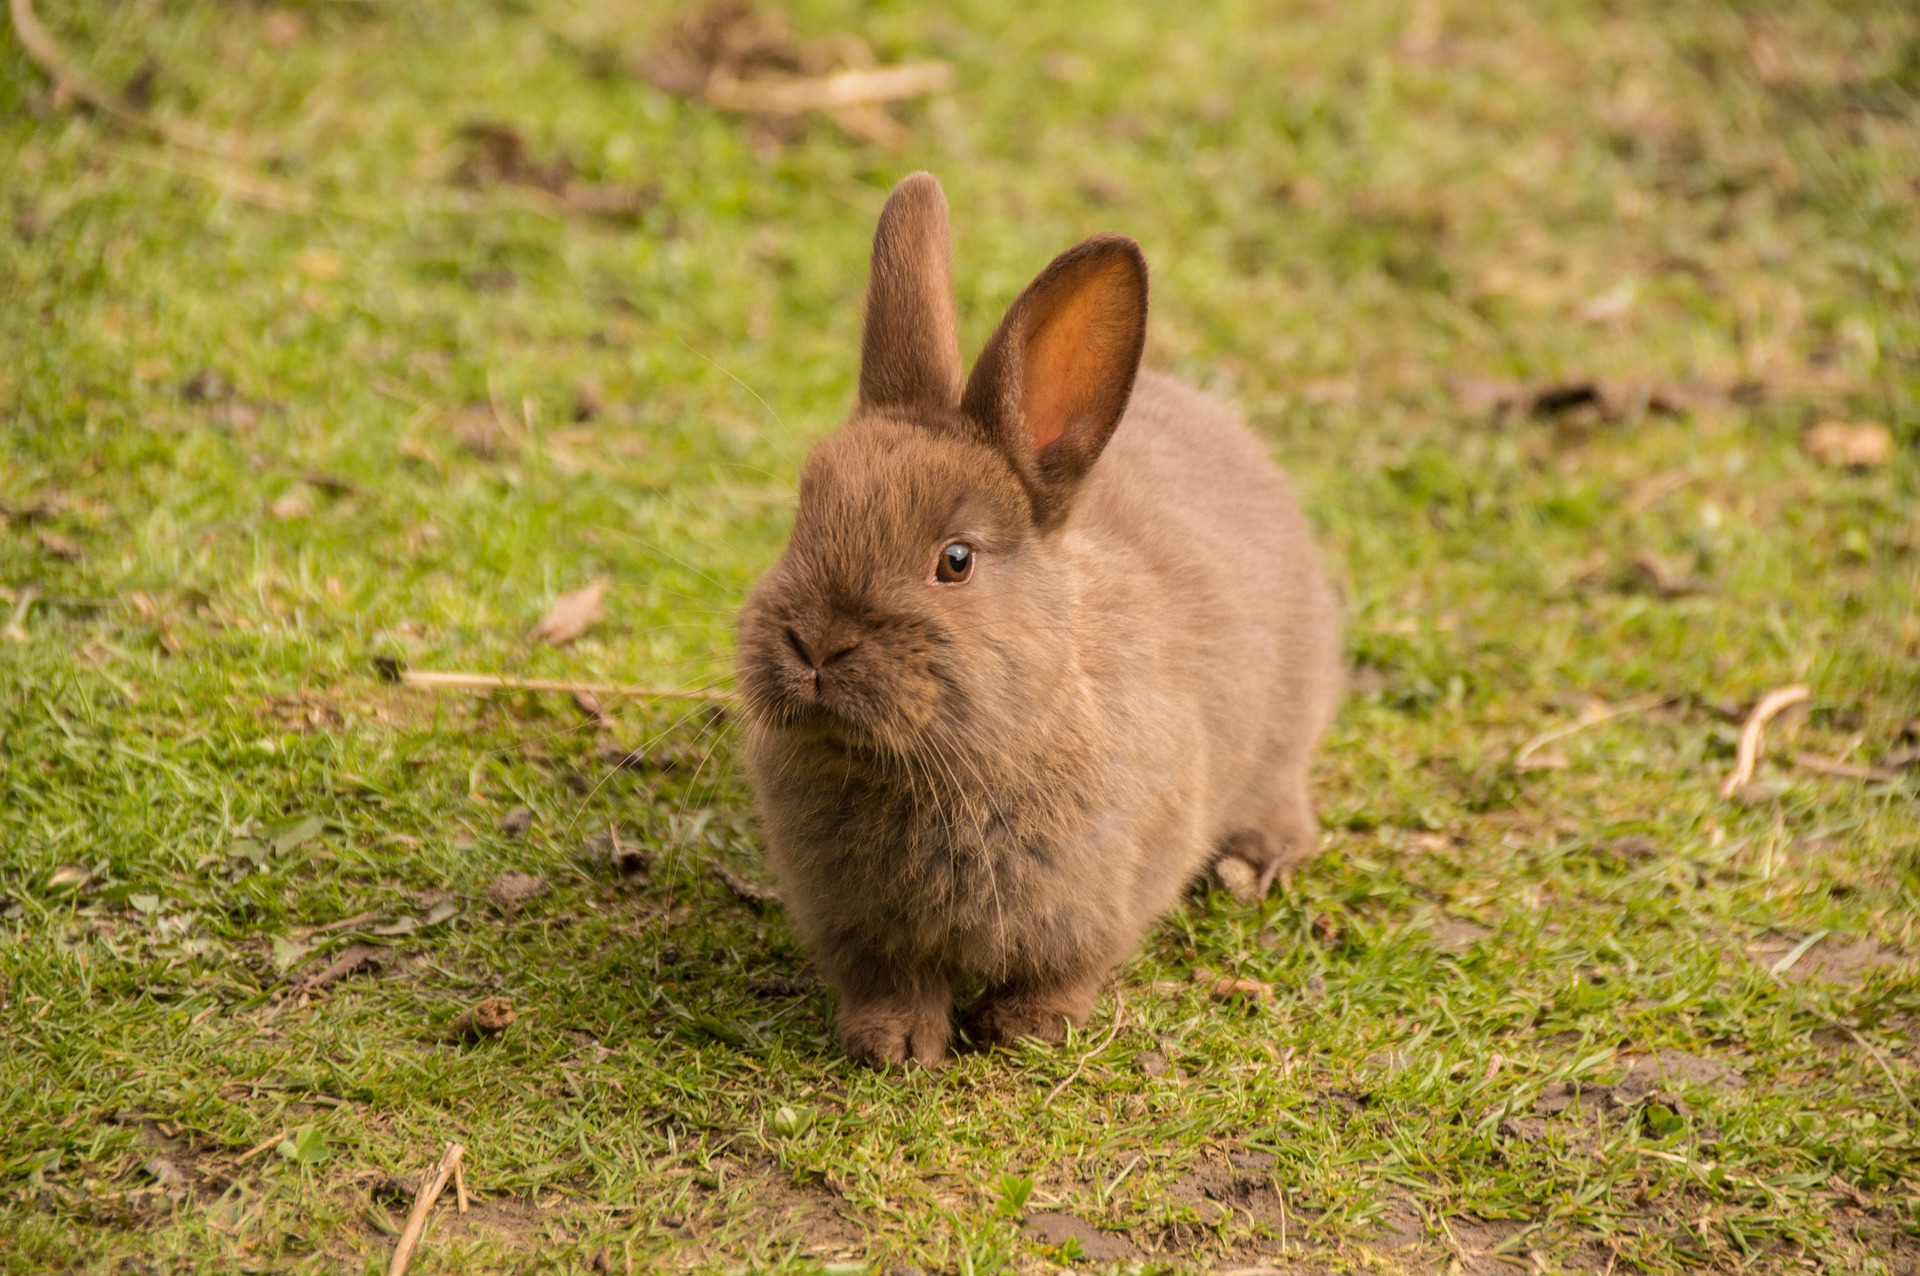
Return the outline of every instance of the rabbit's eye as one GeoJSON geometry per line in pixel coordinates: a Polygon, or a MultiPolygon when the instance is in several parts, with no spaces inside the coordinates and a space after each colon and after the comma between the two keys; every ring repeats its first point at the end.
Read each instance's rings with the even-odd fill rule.
{"type": "Polygon", "coordinates": [[[965,543],[956,541],[945,546],[941,551],[937,561],[935,576],[940,583],[951,584],[963,583],[970,578],[974,564],[974,549],[965,543]]]}

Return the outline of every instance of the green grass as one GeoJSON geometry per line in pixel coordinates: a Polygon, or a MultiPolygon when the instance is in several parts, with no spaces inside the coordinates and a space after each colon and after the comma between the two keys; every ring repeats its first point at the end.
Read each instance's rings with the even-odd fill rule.
{"type": "Polygon", "coordinates": [[[1919,1252],[1920,770],[1874,786],[1789,766],[1795,752],[1872,762],[1920,708],[1920,16],[1909,4],[1437,3],[902,6],[807,0],[798,33],[859,32],[884,60],[949,59],[957,90],[902,110],[912,143],[889,154],[817,121],[790,145],[657,91],[624,69],[671,14],[558,0],[303,3],[284,49],[262,42],[275,12],[235,0],[45,5],[53,32],[106,82],[153,65],[153,111],[227,133],[250,170],[311,202],[275,212],[194,174],[211,163],[55,102],[16,42],[0,42],[0,620],[18,624],[0,657],[0,1269],[382,1271],[412,1183],[450,1139],[463,1142],[478,1215],[437,1214],[413,1271],[906,1263],[969,1275],[1079,1261],[1020,1232],[1023,1215],[1064,1211],[1126,1239],[1155,1270],[1280,1260],[1308,1269],[1910,1271],[1919,1252]],[[1204,890],[1154,932],[1080,1040],[901,1078],[850,1070],[785,920],[738,901],[707,869],[760,870],[728,726],[674,708],[619,705],[601,729],[561,697],[437,695],[383,685],[374,662],[602,680],[725,684],[732,608],[780,545],[799,457],[850,402],[867,237],[890,183],[923,166],[947,183],[967,347],[1053,252],[1098,229],[1138,236],[1155,270],[1150,358],[1238,401],[1294,474],[1347,584],[1357,684],[1317,770],[1328,848],[1287,894],[1254,909],[1204,890]],[[659,185],[637,226],[572,215],[525,191],[454,185],[469,120],[504,121],[594,182],[659,185]],[[1599,376],[1743,389],[1670,414],[1489,419],[1469,383],[1599,376]],[[1606,1082],[1662,1048],[1733,1070],[1619,1111],[1598,1091],[1557,1117],[1534,1111],[1564,1081],[1606,1082]],[[1720,800],[1741,712],[1769,688],[1799,680],[1815,691],[1805,716],[1775,724],[1757,801],[1720,800]],[[1826,417],[1889,425],[1895,457],[1852,472],[1804,455],[1801,431],[1826,417]],[[569,649],[531,648],[524,634],[555,595],[609,577],[608,619],[569,649]],[[1526,739],[1643,696],[1658,702],[1557,741],[1563,769],[1515,770],[1526,739]],[[449,1045],[452,1016],[495,993],[521,1012],[499,1041],[449,1045]],[[285,981],[359,942],[391,958],[303,999],[285,981]],[[653,857],[647,874],[623,878],[584,851],[611,824],[653,857]],[[1196,968],[1274,984],[1267,1008],[1210,1002],[1196,968]],[[1651,552],[1700,582],[1691,594],[1648,591],[1631,565],[1651,552]],[[507,869],[540,875],[548,891],[510,912],[484,892],[507,869]],[[603,752],[642,744],[683,759],[671,771],[613,770],[603,752]],[[499,431],[491,459],[461,439],[499,431]]]}

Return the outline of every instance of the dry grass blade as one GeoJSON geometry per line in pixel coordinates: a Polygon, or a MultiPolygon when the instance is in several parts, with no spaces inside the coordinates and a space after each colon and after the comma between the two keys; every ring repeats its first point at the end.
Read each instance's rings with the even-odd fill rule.
{"type": "Polygon", "coordinates": [[[796,39],[785,10],[759,9],[744,0],[710,0],[687,11],[674,32],[641,61],[640,72],[659,89],[777,125],[817,110],[853,136],[894,148],[905,143],[908,131],[883,109],[886,104],[949,90],[953,84],[952,67],[935,60],[878,67],[865,40],[847,33],[811,40],[796,39]]]}
{"type": "Polygon", "coordinates": [[[112,147],[113,153],[126,160],[162,171],[194,178],[217,186],[242,202],[273,211],[303,216],[313,210],[313,199],[304,192],[269,179],[256,172],[223,159],[163,150],[151,152],[127,147],[112,147]]]}
{"type": "Polygon", "coordinates": [[[640,699],[687,699],[723,704],[731,702],[732,696],[725,691],[706,689],[656,687],[637,685],[590,683],[561,680],[533,679],[467,672],[402,670],[397,676],[403,685],[426,689],[485,691],[514,690],[568,694],[589,694],[599,697],[626,697],[640,699]]]}
{"type": "Polygon", "coordinates": [[[1862,763],[1854,763],[1807,753],[1797,753],[1792,758],[1793,765],[1801,769],[1832,777],[1852,779],[1868,783],[1893,784],[1901,780],[1901,773],[1891,768],[1862,763]]]}
{"type": "Polygon", "coordinates": [[[213,159],[147,155],[122,148],[114,148],[122,157],[215,184],[244,202],[277,211],[300,214],[311,211],[312,200],[304,193],[276,182],[224,157],[216,140],[193,126],[154,117],[123,95],[100,84],[85,73],[43,26],[30,0],[8,0],[16,37],[34,64],[54,82],[56,100],[67,97],[129,126],[151,133],[172,147],[202,154],[213,159]]]}
{"type": "Polygon", "coordinates": [[[708,101],[723,109],[747,113],[792,115],[814,110],[832,112],[908,99],[952,88],[953,70],[947,63],[934,61],[843,71],[817,77],[759,80],[742,79],[718,68],[705,86],[708,101]]]}
{"type": "Polygon", "coordinates": [[[388,1270],[388,1276],[403,1276],[408,1264],[424,1230],[430,1209],[442,1193],[458,1168],[464,1153],[464,1146],[455,1142],[449,1145],[432,1174],[418,1192],[404,1228],[398,1240],[388,1270]]]}
{"type": "Polygon", "coordinates": [[[283,1127],[280,1132],[240,1154],[236,1159],[236,1165],[244,1164],[273,1147],[289,1136],[292,1127],[283,1127]]]}
{"type": "Polygon", "coordinates": [[[1111,1044],[1123,1024],[1124,1000],[1116,989],[1114,1014],[1110,1028],[1102,1040],[1083,1054],[1069,1073],[1048,1092],[1041,1104],[1042,1111],[1049,1108],[1053,1102],[1080,1074],[1088,1062],[1111,1044]]]}
{"type": "Polygon", "coordinates": [[[1783,710],[1811,699],[1811,688],[1804,684],[1792,684],[1770,692],[1758,702],[1746,720],[1739,739],[1735,766],[1721,787],[1720,796],[1730,798],[1751,779],[1759,756],[1766,725],[1783,710]]]}
{"type": "Polygon", "coordinates": [[[56,93],[70,97],[108,116],[151,131],[179,144],[205,149],[204,139],[146,115],[118,93],[104,87],[87,76],[58,44],[40,21],[31,0],[10,0],[10,12],[17,38],[31,59],[55,84],[56,93]]]}
{"type": "Polygon", "coordinates": [[[1587,712],[1575,721],[1539,734],[1525,742],[1515,754],[1513,765],[1517,772],[1563,769],[1570,763],[1558,754],[1542,755],[1538,751],[1552,743],[1599,724],[1648,710],[1670,702],[1674,697],[1663,693],[1644,697],[1601,710],[1587,712]]]}

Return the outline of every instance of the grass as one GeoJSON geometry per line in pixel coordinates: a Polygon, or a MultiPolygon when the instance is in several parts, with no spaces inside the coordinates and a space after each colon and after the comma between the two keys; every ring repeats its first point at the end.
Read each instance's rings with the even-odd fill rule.
{"type": "Polygon", "coordinates": [[[119,85],[151,66],[152,110],[232,134],[251,172],[306,201],[283,212],[237,197],[230,169],[56,103],[16,42],[0,40],[0,620],[0,949],[0,1267],[8,1271],[383,1271],[411,1182],[461,1140],[478,1212],[436,1215],[414,1271],[899,1264],[966,1273],[1046,1271],[1122,1238],[1152,1270],[1266,1262],[1303,1270],[1910,1270],[1919,1249],[1920,771],[1874,785],[1788,766],[1795,752],[1871,762],[1920,711],[1920,16],[1904,4],[1440,3],[914,6],[805,0],[799,34],[861,33],[884,59],[947,58],[957,90],[904,109],[909,148],[890,154],[816,122],[792,142],[653,89],[624,68],[671,16],[649,7],[538,0],[296,5],[84,0],[43,15],[97,77],[119,85]],[[1155,931],[1080,1040],[903,1077],[850,1070],[779,909],[758,913],[707,870],[759,871],[728,726],[675,707],[617,704],[604,728],[550,695],[433,695],[383,684],[374,662],[618,681],[727,682],[730,610],[780,545],[799,457],[850,401],[867,236],[892,180],[934,168],[953,200],[963,339],[970,349],[1051,253],[1100,228],[1137,235],[1155,269],[1151,359],[1237,400],[1291,469],[1347,583],[1356,685],[1318,771],[1328,848],[1287,894],[1252,908],[1205,890],[1155,931]],[[501,121],[593,182],[658,190],[635,225],[575,214],[522,187],[456,185],[470,120],[501,121]],[[1680,411],[1489,416],[1476,380],[1556,384],[1595,376],[1707,388],[1680,411]],[[1740,712],[1770,688],[1803,680],[1813,703],[1772,730],[1761,791],[1720,799],[1740,712]],[[529,647],[524,633],[557,594],[608,577],[608,619],[566,650],[529,647]],[[1803,453],[1802,430],[1825,417],[1890,426],[1892,459],[1845,471],[1803,453]],[[1515,770],[1526,739],[1639,696],[1654,703],[1556,741],[1564,768],[1515,770]],[[496,993],[521,1013],[498,1041],[448,1044],[453,1016],[496,993]],[[304,998],[288,982],[361,942],[387,961],[304,998]],[[1214,1003],[1197,968],[1273,984],[1270,1007],[1214,1003]],[[652,859],[625,876],[585,853],[609,826],[652,859]],[[1650,1101],[1608,1084],[1660,1050],[1677,1051],[1650,1101]],[[1037,1213],[1069,1213],[1098,1231],[1049,1243],[1020,1230],[1037,1213]],[[542,877],[545,894],[502,907],[486,888],[509,869],[542,877]],[[1696,587],[1661,592],[1633,564],[1651,553],[1696,587]],[[607,757],[642,744],[678,766],[616,770],[607,757]]]}

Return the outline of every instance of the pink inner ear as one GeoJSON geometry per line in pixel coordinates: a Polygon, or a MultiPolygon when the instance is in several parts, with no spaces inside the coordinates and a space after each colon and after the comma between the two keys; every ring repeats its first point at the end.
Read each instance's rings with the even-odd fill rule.
{"type": "Polygon", "coordinates": [[[1102,339],[1102,313],[1113,293],[1098,273],[1051,308],[1028,339],[1021,367],[1020,412],[1035,457],[1054,445],[1087,410],[1102,388],[1102,376],[1112,373],[1112,343],[1102,339]]]}
{"type": "Polygon", "coordinates": [[[1116,268],[1098,268],[1069,285],[1070,290],[1042,314],[1025,344],[1022,363],[1021,416],[1032,452],[1037,457],[1081,422],[1118,374],[1128,353],[1125,324],[1112,322],[1114,309],[1124,304],[1130,279],[1127,263],[1115,263],[1116,268]]]}

